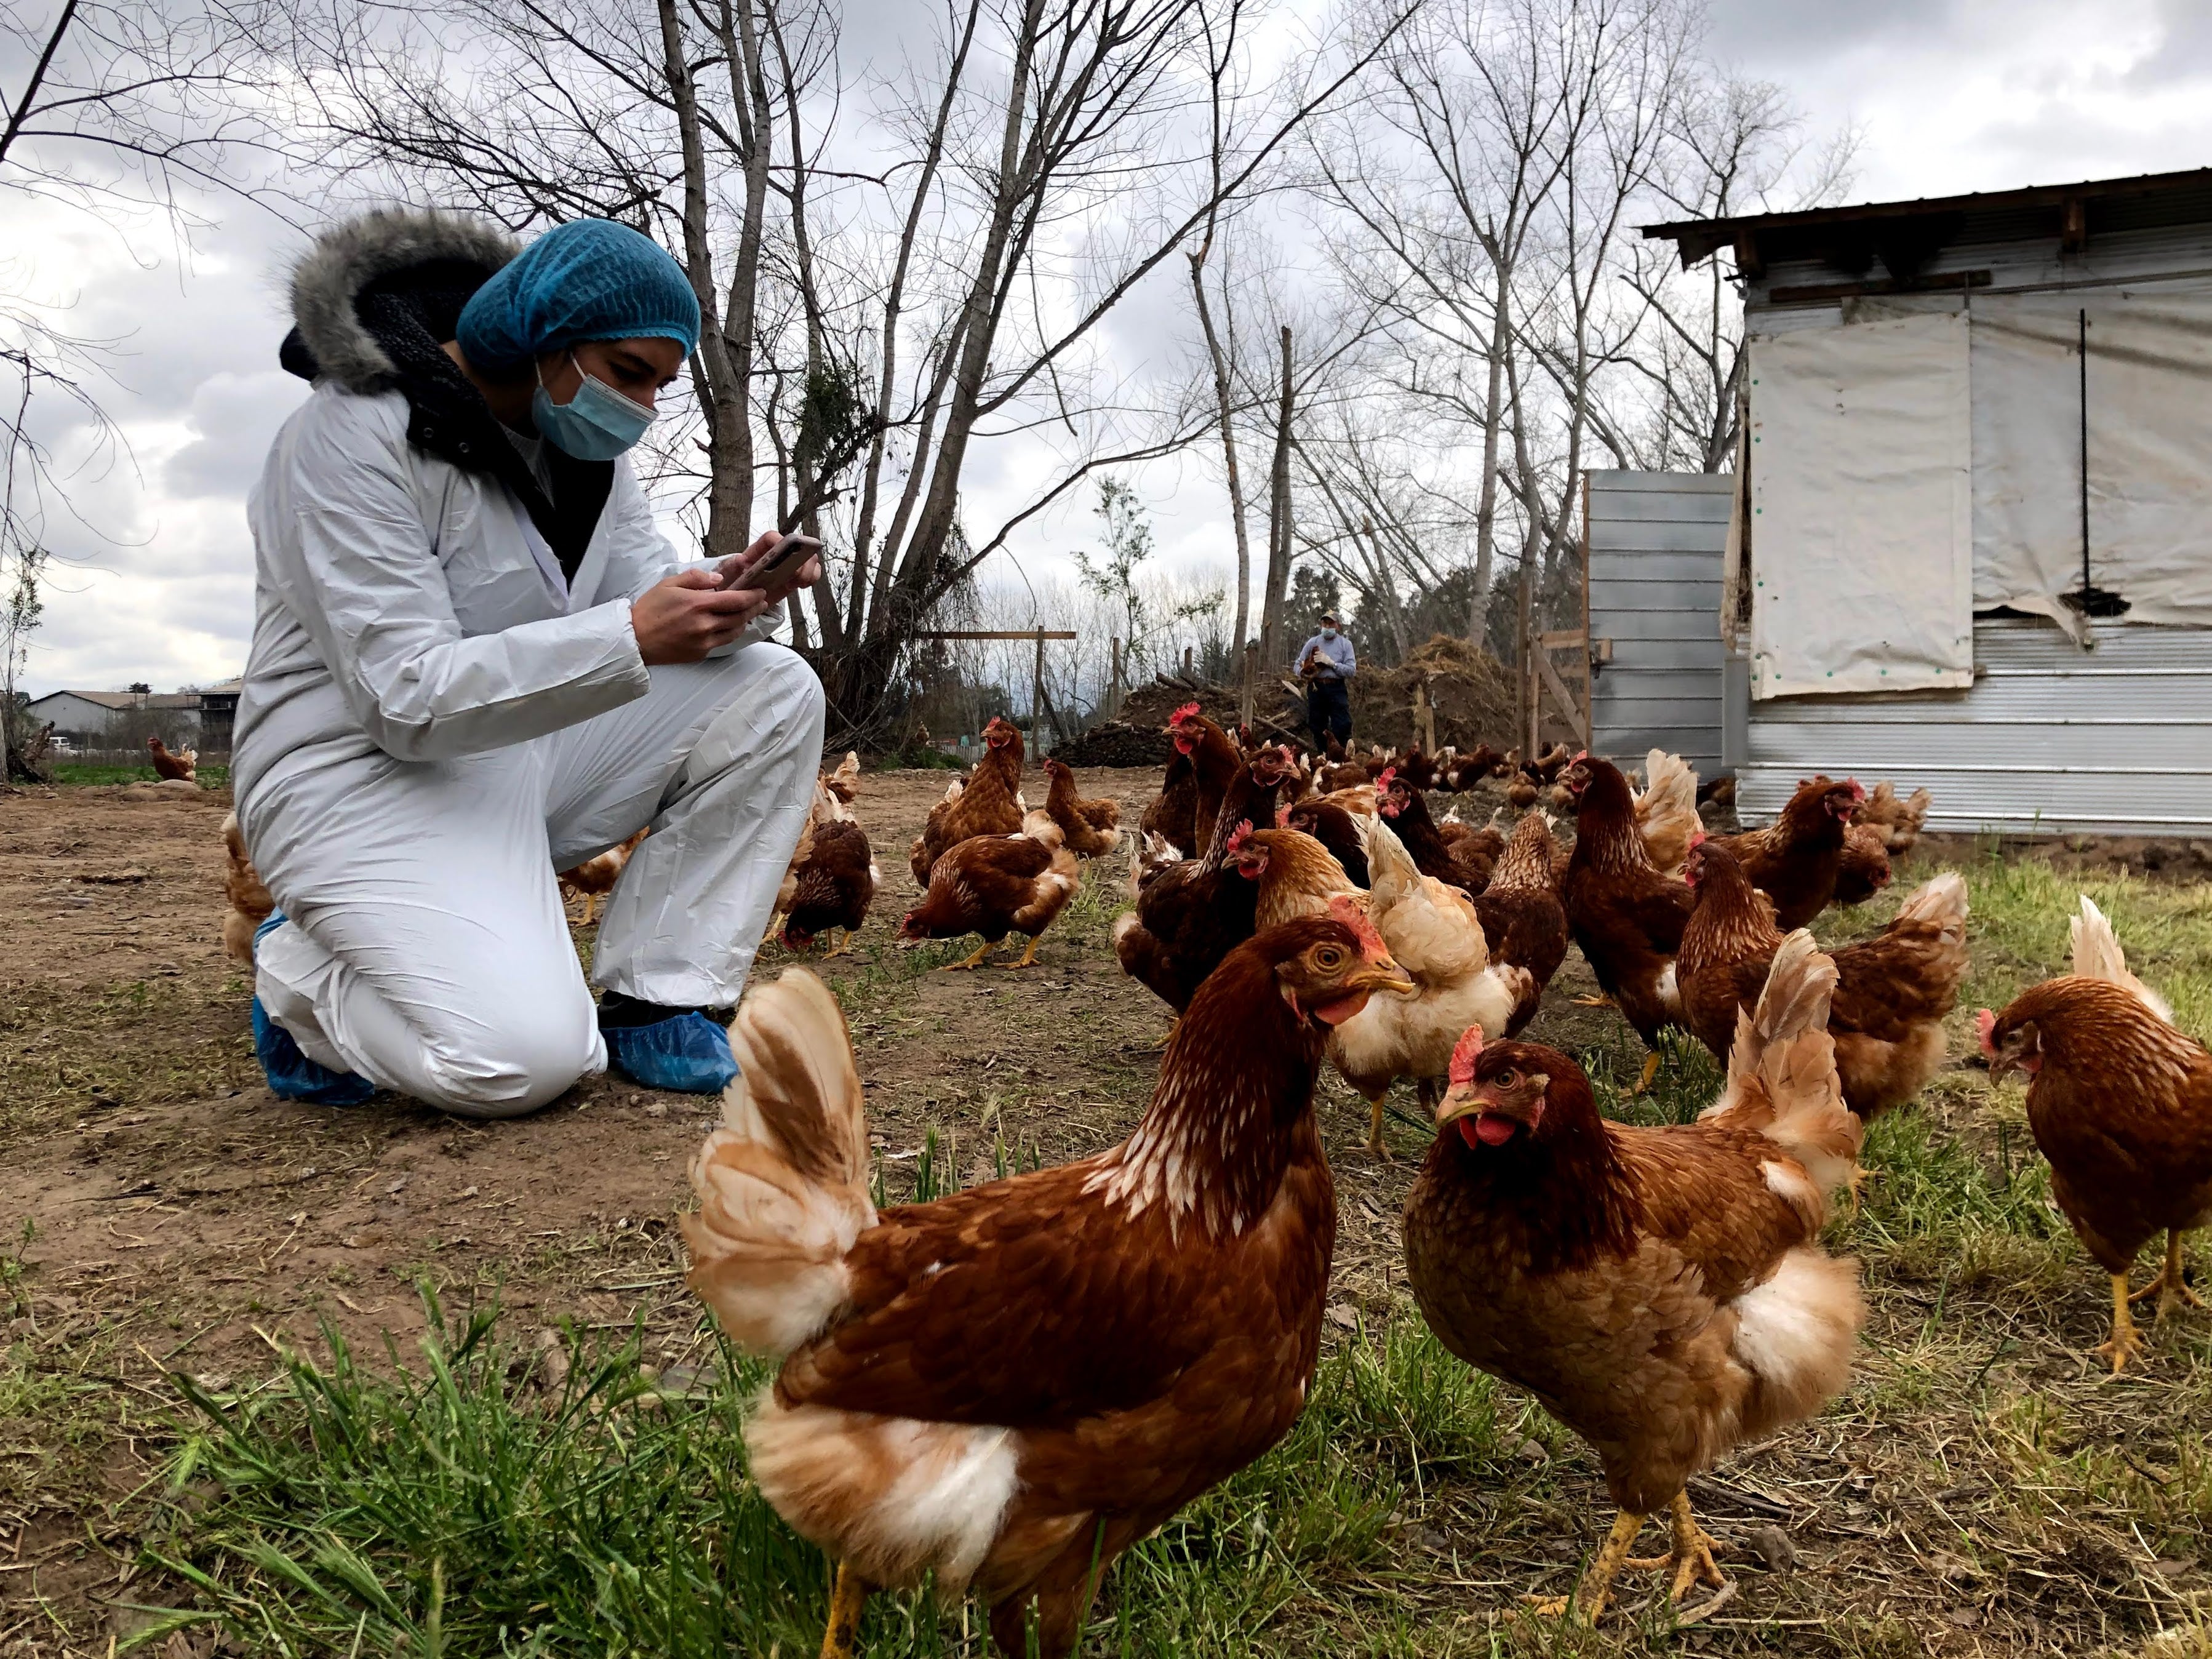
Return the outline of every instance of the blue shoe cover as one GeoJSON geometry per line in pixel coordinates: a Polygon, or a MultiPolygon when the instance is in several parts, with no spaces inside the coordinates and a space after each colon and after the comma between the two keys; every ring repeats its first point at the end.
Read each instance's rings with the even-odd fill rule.
{"type": "Polygon", "coordinates": [[[647,1025],[601,1029],[613,1065],[634,1080],[651,1088],[703,1095],[720,1092],[739,1074],[724,1029],[698,1012],[690,1012],[647,1025]]]}
{"type": "Polygon", "coordinates": [[[290,1034],[270,1018],[257,995],[252,1002],[252,1019],[256,1051],[271,1091],[281,1097],[332,1107],[351,1107],[366,1103],[375,1091],[371,1081],[353,1073],[336,1073],[306,1055],[290,1034]]]}
{"type": "MultiPolygon", "coordinates": [[[[252,1000],[251,1012],[255,1048],[270,1089],[281,1097],[329,1106],[349,1107],[365,1103],[374,1092],[372,1083],[355,1073],[338,1073],[307,1057],[290,1034],[270,1018],[257,995],[252,1000]]],[[[255,947],[287,921],[282,910],[273,910],[252,935],[255,947]]]]}

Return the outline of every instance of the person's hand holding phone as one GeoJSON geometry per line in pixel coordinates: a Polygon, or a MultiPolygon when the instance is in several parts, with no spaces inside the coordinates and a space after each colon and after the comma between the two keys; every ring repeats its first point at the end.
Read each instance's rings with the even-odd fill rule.
{"type": "Polygon", "coordinates": [[[646,665],[701,661],[714,650],[729,644],[766,611],[821,575],[818,545],[807,539],[805,557],[797,562],[775,560],[788,538],[773,530],[758,538],[742,552],[723,560],[714,571],[685,570],[665,579],[632,601],[632,626],[646,665]],[[756,572],[768,573],[758,582],[753,580],[756,572]]]}

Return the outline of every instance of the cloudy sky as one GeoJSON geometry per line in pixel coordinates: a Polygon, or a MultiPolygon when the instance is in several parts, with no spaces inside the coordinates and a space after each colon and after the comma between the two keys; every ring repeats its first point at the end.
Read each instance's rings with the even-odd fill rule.
{"type": "MultiPolygon", "coordinates": [[[[106,227],[63,211],[9,210],[0,258],[9,287],[63,307],[71,331],[124,342],[105,402],[128,438],[128,453],[86,466],[71,482],[84,524],[57,523],[55,539],[76,561],[57,573],[27,678],[34,694],[59,687],[115,688],[142,678],[161,689],[234,676],[242,667],[252,622],[252,554],[242,502],[274,432],[306,390],[275,366],[283,328],[278,274],[299,234],[271,218],[231,204],[185,257],[154,227],[106,227]]],[[[1786,89],[1819,133],[1851,125],[1863,133],[1853,198],[1878,200],[2181,168],[2212,163],[2212,7],[2195,0],[1711,0],[1713,56],[1786,89]]],[[[1187,461],[1144,477],[1165,555],[1195,559],[1227,545],[1217,483],[1205,466],[1187,461]]],[[[1080,508],[1070,520],[1040,525],[1028,552],[1041,560],[1082,531],[1080,508]]],[[[993,496],[1019,481],[969,477],[970,518],[981,522],[993,496]]],[[[1146,330],[1115,328],[1116,349],[1142,350],[1146,330]]]]}

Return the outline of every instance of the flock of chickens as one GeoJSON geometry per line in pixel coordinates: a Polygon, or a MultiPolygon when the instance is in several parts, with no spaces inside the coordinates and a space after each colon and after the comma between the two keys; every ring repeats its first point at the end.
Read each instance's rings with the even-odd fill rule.
{"type": "MultiPolygon", "coordinates": [[[[1401,1218],[1408,1283],[1438,1340],[1466,1362],[1528,1389],[1595,1450],[1620,1515],[1570,1601],[1595,1620],[1624,1568],[1664,1568],[1675,1601],[1703,1583],[1730,1594],[1684,1488],[1729,1449],[1815,1413],[1844,1386],[1864,1315],[1856,1262],[1821,1248],[1833,1194],[1856,1185],[1864,1124],[1911,1098],[1946,1059],[1943,1026],[1967,967],[1964,880],[1936,876],[1871,939],[1823,951],[1805,924],[1879,889],[1917,835],[1928,798],[1813,778],[1771,827],[1729,837],[1705,834],[1693,772],[1655,750],[1640,791],[1604,759],[1407,754],[1332,763],[1241,740],[1188,705],[1169,721],[1176,756],[1130,846],[1130,909],[1113,928],[1120,963],[1177,1012],[1149,1108],[1128,1139],[1079,1163],[1008,1177],[927,1204],[875,1207],[861,1085],[837,1002],[803,969],[751,991],[731,1031],[743,1073],[692,1170],[691,1283],[737,1344],[782,1362],[747,1430],[753,1476],[773,1506],[839,1561],[824,1654],[850,1654],[870,1590],[919,1582],[984,1598],[1002,1651],[1070,1652],[1101,1576],[1124,1549],[1278,1442],[1302,1411],[1316,1361],[1336,1212],[1313,1100],[1325,1064],[1371,1102],[1374,1151],[1391,1085],[1414,1079],[1435,1133],[1401,1218]],[[1647,1045],[1672,1024],[1703,1041],[1728,1067],[1721,1096],[1692,1124],[1641,1128],[1604,1118],[1575,1059],[1517,1039],[1572,941],[1647,1045]],[[1563,854],[1543,811],[1526,810],[1510,832],[1431,817],[1425,791],[1510,771],[1514,799],[1571,806],[1577,835],[1563,854]],[[1665,1516],[1668,1549],[1650,1561],[1628,1557],[1645,1518],[1665,1516]]],[[[2086,897],[2074,927],[2074,970],[1978,1018],[1993,1076],[2020,1068],[2058,1202],[2113,1280],[2113,1370],[2139,1350],[2126,1272],[2142,1243],[2167,1231],[2160,1312],[2187,1301],[2180,1233],[2212,1216],[2212,1058],[2130,973],[2107,921],[2086,897]]],[[[1019,732],[994,721],[982,762],[933,809],[911,860],[927,895],[901,923],[902,940],[981,934],[970,969],[1011,932],[1036,941],[1079,885],[1079,864],[1121,839],[1115,804],[1081,799],[1068,769],[1049,760],[1047,806],[1025,808],[1019,732]]],[[[792,872],[786,943],[866,912],[865,836],[824,875],[821,823],[792,872]]]]}

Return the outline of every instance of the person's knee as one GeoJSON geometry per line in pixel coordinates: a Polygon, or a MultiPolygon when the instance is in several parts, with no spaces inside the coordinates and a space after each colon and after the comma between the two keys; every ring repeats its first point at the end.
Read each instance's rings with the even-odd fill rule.
{"type": "Polygon", "coordinates": [[[818,754],[826,714],[826,696],[817,672],[805,659],[788,648],[769,641],[749,647],[746,655],[752,659],[746,696],[763,720],[762,734],[771,747],[778,749],[810,747],[818,754]]]}
{"type": "Polygon", "coordinates": [[[497,1006],[481,1010],[464,1030],[434,1045],[428,1066],[441,1097],[430,1103],[458,1115],[483,1119],[514,1118],[541,1109],[573,1086],[584,1074],[604,1066],[604,1054],[587,994],[574,1007],[569,998],[499,999],[497,1006]]]}

